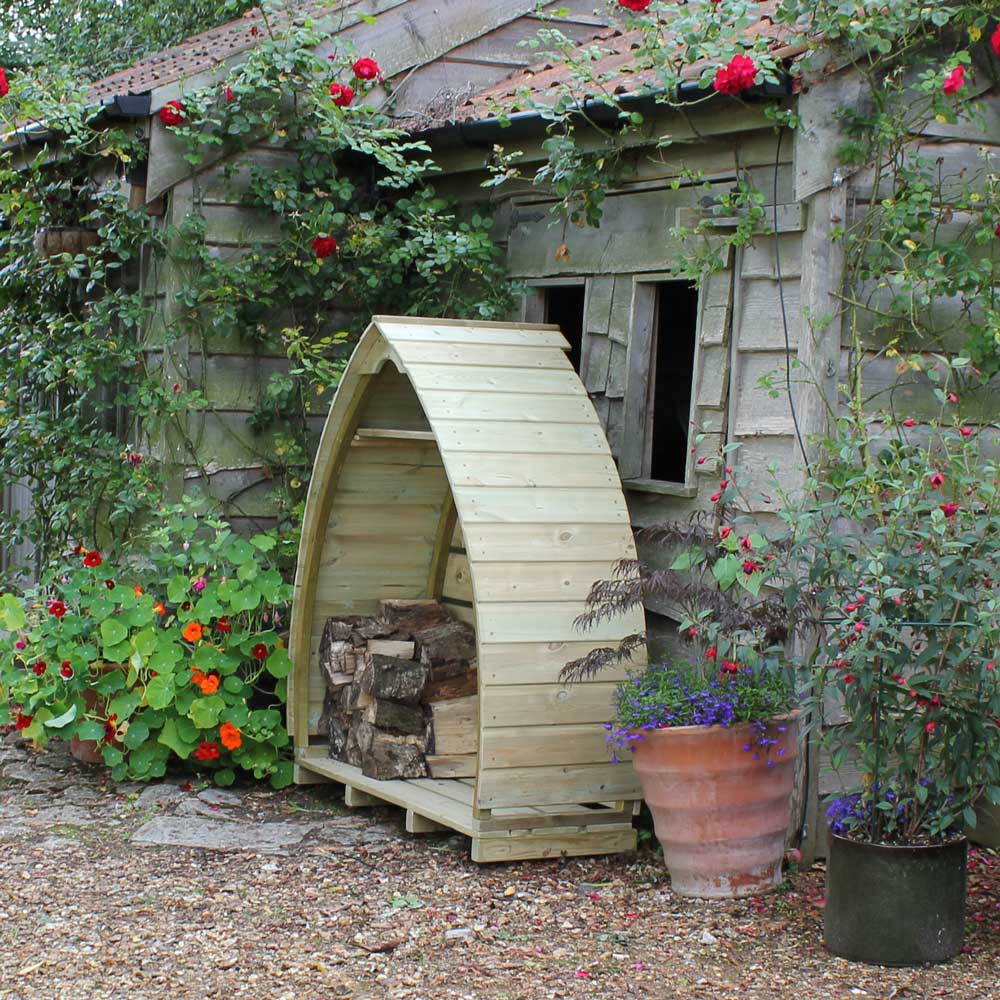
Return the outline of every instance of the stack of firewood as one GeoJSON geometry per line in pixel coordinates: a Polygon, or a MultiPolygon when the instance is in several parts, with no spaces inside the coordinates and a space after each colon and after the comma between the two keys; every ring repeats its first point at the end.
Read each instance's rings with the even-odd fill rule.
{"type": "Polygon", "coordinates": [[[319,664],[327,686],[320,731],[329,735],[329,755],[360,768],[365,775],[376,778],[457,777],[475,776],[478,745],[478,711],[475,633],[471,627],[452,618],[442,605],[434,601],[382,601],[375,617],[332,618],[327,621],[319,647],[319,664]]]}

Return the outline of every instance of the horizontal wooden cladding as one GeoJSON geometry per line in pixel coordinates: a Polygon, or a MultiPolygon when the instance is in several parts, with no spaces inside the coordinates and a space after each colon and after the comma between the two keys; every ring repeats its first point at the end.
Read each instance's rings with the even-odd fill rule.
{"type": "Polygon", "coordinates": [[[638,798],[640,794],[634,769],[627,762],[622,764],[598,763],[590,764],[480,769],[477,787],[477,803],[480,808],[490,808],[596,802],[628,798],[638,798]]]}
{"type": "Polygon", "coordinates": [[[441,459],[436,441],[413,440],[356,436],[351,441],[349,463],[353,465],[359,463],[380,463],[396,465],[431,466],[441,464],[441,459]]]}
{"type": "MultiPolygon", "coordinates": [[[[478,662],[481,687],[557,684],[560,672],[568,662],[581,658],[594,649],[615,644],[587,638],[580,638],[573,641],[564,642],[548,640],[529,643],[521,642],[480,642],[478,662]]],[[[612,682],[624,677],[628,669],[636,669],[645,664],[645,654],[639,649],[625,666],[603,669],[599,675],[601,682],[612,682]]],[[[630,633],[636,634],[645,631],[641,613],[633,613],[630,633]]],[[[482,696],[484,704],[488,704],[489,693],[484,691],[482,696]]]]}
{"type": "MultiPolygon", "coordinates": [[[[345,570],[358,571],[358,578],[363,577],[365,566],[384,565],[387,569],[379,576],[390,581],[397,575],[406,572],[408,567],[415,569],[422,566],[429,570],[434,544],[433,534],[426,534],[416,537],[383,533],[370,533],[363,545],[359,544],[357,535],[327,534],[320,563],[320,574],[317,593],[322,597],[328,588],[337,587],[345,570]],[[405,562],[400,555],[405,553],[405,562]]],[[[369,571],[370,578],[375,575],[375,569],[369,571]]]]}
{"type": "Polygon", "coordinates": [[[477,563],[475,585],[479,600],[483,602],[539,601],[584,601],[594,582],[610,578],[614,571],[614,561],[579,561],[552,563],[491,562],[477,563]]]}
{"type": "Polygon", "coordinates": [[[387,503],[379,501],[365,504],[334,504],[328,523],[327,537],[336,536],[390,536],[394,538],[409,537],[421,537],[429,532],[433,534],[436,530],[441,514],[441,503],[417,503],[401,505],[395,501],[387,503]]]}
{"type": "Polygon", "coordinates": [[[454,365],[509,368],[571,370],[572,366],[566,353],[558,347],[532,346],[501,346],[476,343],[457,344],[439,343],[426,343],[410,344],[393,342],[393,351],[405,366],[412,364],[450,366],[454,365]]]}
{"type": "Polygon", "coordinates": [[[586,390],[574,370],[545,369],[541,370],[503,367],[487,367],[464,365],[440,365],[415,363],[407,365],[407,371],[421,395],[428,391],[447,390],[530,393],[586,396],[586,390]]]}
{"type": "MultiPolygon", "coordinates": [[[[612,701],[617,682],[600,680],[570,684],[504,685],[488,686],[480,698],[482,724],[485,728],[504,727],[559,726],[573,724],[604,723],[613,717],[612,701]]],[[[522,731],[522,740],[533,745],[534,733],[522,731]]]]}
{"type": "Polygon", "coordinates": [[[602,454],[572,455],[528,454],[509,452],[450,452],[447,461],[449,478],[453,487],[515,487],[522,486],[545,487],[582,487],[609,488],[619,485],[618,473],[610,457],[602,454]]]}
{"type": "Polygon", "coordinates": [[[611,456],[603,430],[595,418],[594,422],[577,424],[551,423],[520,423],[504,421],[436,420],[435,429],[442,454],[460,451],[471,451],[482,453],[517,451],[523,453],[546,454],[594,454],[611,456]]]}
{"type": "Polygon", "coordinates": [[[632,531],[628,524],[466,524],[464,526],[465,544],[471,562],[494,561],[556,562],[563,560],[611,560],[634,554],[632,531]]]}
{"type": "Polygon", "coordinates": [[[454,490],[455,502],[464,523],[547,523],[560,522],[570,519],[578,523],[604,524],[628,521],[628,514],[621,488],[601,489],[518,487],[459,487],[454,490]]]}
{"type": "Polygon", "coordinates": [[[537,423],[586,423],[595,419],[593,406],[587,397],[567,395],[543,395],[531,393],[503,392],[489,392],[439,391],[422,393],[421,401],[429,418],[433,420],[501,420],[537,423]]]}
{"type": "Polygon", "coordinates": [[[443,583],[442,600],[459,601],[470,604],[474,601],[472,578],[467,556],[463,553],[451,552],[448,558],[443,583]]]}
{"type": "Polygon", "coordinates": [[[551,725],[526,728],[521,726],[484,729],[481,734],[480,751],[480,766],[486,768],[530,767],[543,760],[548,765],[581,765],[606,762],[608,758],[606,732],[602,726],[595,724],[551,725]]]}
{"type": "Polygon", "coordinates": [[[530,601],[522,603],[484,603],[481,598],[477,602],[480,642],[510,642],[571,641],[585,637],[596,641],[617,642],[631,631],[630,626],[633,620],[631,616],[616,616],[596,623],[585,631],[574,623],[584,609],[583,601],[557,602],[530,601]]]}
{"type": "Polygon", "coordinates": [[[396,465],[389,463],[369,463],[360,468],[355,462],[348,462],[341,474],[337,487],[337,504],[370,503],[374,497],[381,501],[405,501],[421,500],[439,502],[447,495],[448,485],[443,466],[396,465]]]}
{"type": "Polygon", "coordinates": [[[565,826],[539,831],[531,830],[523,831],[523,835],[485,835],[473,838],[470,858],[476,863],[489,863],[628,852],[637,849],[637,834],[630,823],[606,824],[583,827],[573,827],[565,826]]]}
{"type": "Polygon", "coordinates": [[[556,348],[567,351],[570,345],[558,329],[527,329],[514,327],[477,325],[475,328],[443,325],[412,325],[386,324],[378,322],[380,329],[384,329],[393,344],[399,346],[406,344],[465,344],[522,347],[527,346],[556,348]]]}

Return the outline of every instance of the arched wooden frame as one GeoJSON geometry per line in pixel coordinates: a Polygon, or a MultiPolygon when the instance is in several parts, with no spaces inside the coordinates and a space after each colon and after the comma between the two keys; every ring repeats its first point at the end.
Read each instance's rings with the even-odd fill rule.
{"type": "MultiPolygon", "coordinates": [[[[565,661],[644,629],[640,612],[617,618],[583,634],[574,626],[593,580],[608,577],[618,559],[636,555],[628,515],[617,472],[602,427],[582,383],[565,358],[566,342],[556,327],[376,316],[349,361],[324,429],[306,503],[291,630],[292,673],[289,689],[289,722],[300,767],[355,784],[345,765],[326,759],[314,731],[323,700],[316,655],[325,620],[332,615],[375,612],[380,598],[441,598],[451,572],[470,576],[473,596],[467,613],[477,630],[480,717],[479,768],[470,803],[473,818],[518,809],[548,809],[638,798],[631,767],[610,765],[603,737],[616,673],[568,687],[557,680],[565,661]]],[[[395,786],[448,785],[420,778],[409,782],[381,782],[373,792],[391,802],[410,792],[395,786]]]]}

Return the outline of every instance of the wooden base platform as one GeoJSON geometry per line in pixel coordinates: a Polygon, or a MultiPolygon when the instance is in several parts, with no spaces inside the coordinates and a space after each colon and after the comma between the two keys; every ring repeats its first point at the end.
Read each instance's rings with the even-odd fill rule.
{"type": "Polygon", "coordinates": [[[330,758],[322,745],[299,750],[296,760],[296,781],[302,784],[324,778],[345,784],[345,803],[350,807],[390,804],[406,809],[406,830],[415,833],[453,830],[472,838],[471,858],[477,862],[509,861],[626,852],[636,848],[636,835],[631,821],[638,804],[630,801],[609,803],[475,810],[474,803],[475,779],[428,779],[382,780],[366,777],[360,769],[330,758]]]}

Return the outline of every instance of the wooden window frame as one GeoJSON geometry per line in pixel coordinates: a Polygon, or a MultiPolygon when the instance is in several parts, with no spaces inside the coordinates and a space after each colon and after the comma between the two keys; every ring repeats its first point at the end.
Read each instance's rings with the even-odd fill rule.
{"type": "Polygon", "coordinates": [[[584,379],[589,359],[590,336],[587,331],[587,317],[590,306],[591,284],[590,277],[585,275],[531,279],[525,282],[528,291],[522,296],[521,321],[527,323],[545,323],[546,301],[545,290],[553,287],[584,286],[583,325],[581,336],[579,377],[584,379]]]}
{"type": "MultiPolygon", "coordinates": [[[[624,485],[629,489],[685,497],[697,496],[697,486],[694,482],[694,457],[689,446],[685,462],[684,482],[657,481],[650,477],[652,439],[651,425],[654,399],[656,346],[658,315],[658,284],[685,280],[668,271],[648,274],[636,275],[633,280],[628,347],[622,446],[619,465],[624,485]]],[[[701,333],[703,307],[702,292],[699,288],[694,338],[695,342],[691,376],[692,386],[689,422],[695,419],[697,402],[696,391],[702,358],[701,333]]],[[[689,442],[694,438],[689,431],[689,442]]]]}

